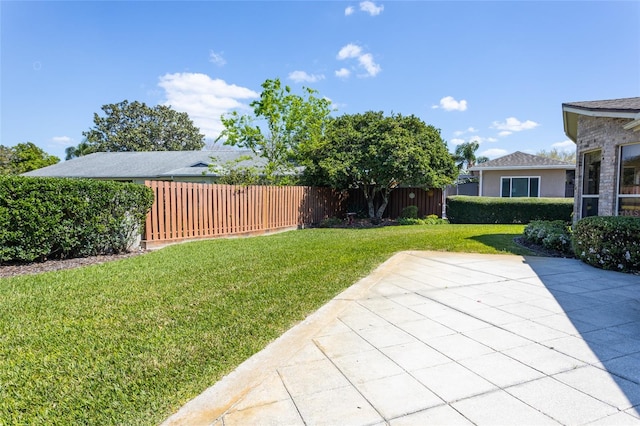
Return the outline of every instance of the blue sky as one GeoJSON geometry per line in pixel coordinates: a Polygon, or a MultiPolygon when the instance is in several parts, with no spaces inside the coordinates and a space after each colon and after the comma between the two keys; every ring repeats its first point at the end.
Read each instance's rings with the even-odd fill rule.
{"type": "Polygon", "coordinates": [[[221,130],[220,115],[235,108],[243,111],[259,93],[262,81],[278,77],[299,94],[303,85],[315,89],[334,103],[335,115],[377,111],[413,114],[439,129],[452,152],[460,142],[479,140],[479,154],[494,158],[517,150],[534,153],[544,149],[575,149],[563,132],[561,103],[640,96],[640,2],[470,1],[280,1],[188,2],[154,1],[132,2],[108,1],[36,2],[0,1],[1,46],[0,143],[7,146],[29,141],[64,160],[64,148],[82,142],[82,132],[93,127],[93,116],[105,104],[137,100],[151,105],[166,104],[187,113],[211,142],[221,130]]]}

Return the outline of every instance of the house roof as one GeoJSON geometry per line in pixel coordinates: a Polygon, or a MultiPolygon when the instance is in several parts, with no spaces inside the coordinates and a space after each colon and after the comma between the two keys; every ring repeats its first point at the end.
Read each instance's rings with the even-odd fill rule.
{"type": "Polygon", "coordinates": [[[579,115],[583,115],[596,117],[627,118],[632,120],[623,127],[628,130],[632,129],[636,131],[640,130],[640,97],[627,98],[595,101],[570,102],[562,104],[564,129],[568,137],[575,142],[577,141],[577,121],[579,115]]]}
{"type": "Polygon", "coordinates": [[[478,164],[468,169],[471,171],[490,170],[513,170],[536,169],[575,169],[575,164],[541,156],[524,153],[516,150],[516,152],[482,163],[478,164]]]}
{"type": "Polygon", "coordinates": [[[216,163],[222,166],[227,162],[235,160],[243,156],[250,156],[252,160],[240,163],[244,166],[260,165],[264,163],[263,159],[255,157],[251,151],[233,150],[189,151],[116,152],[98,152],[25,173],[24,176],[58,177],[87,178],[120,179],[148,178],[165,179],[176,177],[214,176],[218,174],[209,170],[209,165],[216,163]]]}

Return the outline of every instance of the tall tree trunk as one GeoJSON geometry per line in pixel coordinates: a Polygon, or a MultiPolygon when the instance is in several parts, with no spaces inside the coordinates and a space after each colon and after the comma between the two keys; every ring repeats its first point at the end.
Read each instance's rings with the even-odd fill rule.
{"type": "Polygon", "coordinates": [[[367,200],[369,218],[372,219],[376,217],[375,214],[374,198],[376,193],[375,186],[363,185],[363,189],[366,202],[367,200]]]}
{"type": "Polygon", "coordinates": [[[382,216],[388,204],[389,198],[389,193],[392,191],[386,187],[385,189],[381,191],[382,198],[383,200],[376,213],[376,218],[378,219],[382,219],[382,216]]]}

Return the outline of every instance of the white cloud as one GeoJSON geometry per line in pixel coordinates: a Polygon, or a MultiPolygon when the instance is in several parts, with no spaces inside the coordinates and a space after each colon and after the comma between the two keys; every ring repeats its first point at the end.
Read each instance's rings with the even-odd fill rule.
{"type": "MultiPolygon", "coordinates": [[[[359,66],[365,70],[367,74],[361,75],[365,77],[375,77],[381,70],[380,65],[375,62],[371,53],[363,53],[362,48],[356,44],[350,43],[341,48],[337,55],[337,59],[342,60],[353,58],[357,58],[359,66]]],[[[351,73],[344,68],[336,72],[337,77],[346,77],[351,73]]]]}
{"type": "Polygon", "coordinates": [[[342,60],[349,58],[354,58],[360,56],[362,53],[362,49],[360,46],[350,43],[341,48],[337,56],[337,59],[342,60]]]}
{"type": "Polygon", "coordinates": [[[354,7],[350,6],[346,8],[344,14],[345,12],[345,16],[349,16],[353,14],[355,10],[354,7]]]}
{"type": "Polygon", "coordinates": [[[55,143],[55,144],[67,146],[73,144],[74,140],[70,137],[66,136],[55,136],[51,138],[51,141],[55,143]]]}
{"type": "Polygon", "coordinates": [[[498,133],[498,136],[503,137],[507,136],[513,133],[514,132],[508,131],[502,131],[498,133]]]}
{"type": "Polygon", "coordinates": [[[442,108],[446,111],[465,111],[467,108],[467,100],[462,100],[458,101],[454,99],[454,98],[450,96],[446,96],[440,100],[439,106],[438,104],[431,107],[434,109],[442,108]]]}
{"type": "Polygon", "coordinates": [[[209,61],[219,66],[223,66],[226,64],[226,60],[222,57],[223,52],[217,53],[212,50],[210,50],[209,57],[209,61]]]}
{"type": "Polygon", "coordinates": [[[479,154],[481,156],[485,156],[491,159],[492,159],[506,155],[510,152],[508,151],[503,149],[493,148],[494,149],[489,149],[484,151],[479,154]]]}
{"type": "Polygon", "coordinates": [[[297,83],[304,82],[316,82],[325,78],[325,76],[321,74],[319,75],[309,74],[303,71],[294,71],[288,74],[288,78],[292,80],[297,83]]]}
{"type": "MultiPolygon", "coordinates": [[[[471,142],[476,142],[480,144],[486,143],[497,142],[497,139],[490,137],[482,137],[477,135],[473,135],[467,138],[462,138],[456,137],[450,141],[452,144],[457,145],[464,143],[471,142]]],[[[454,132],[457,133],[466,133],[464,132],[454,132]]],[[[459,134],[455,136],[460,136],[459,134]]]]}
{"type": "Polygon", "coordinates": [[[247,88],[227,83],[220,79],[212,79],[207,75],[199,73],[174,73],[161,76],[158,84],[165,92],[166,100],[164,104],[169,105],[177,111],[186,112],[194,123],[207,138],[217,138],[224,128],[220,120],[220,116],[235,109],[247,109],[246,105],[239,100],[257,98],[259,94],[247,88]]]}
{"type": "Polygon", "coordinates": [[[525,130],[529,130],[539,126],[539,123],[529,120],[522,122],[514,117],[509,117],[503,122],[494,121],[491,127],[500,130],[510,132],[516,132],[525,130]]]}
{"type": "Polygon", "coordinates": [[[497,139],[490,137],[482,137],[475,135],[471,137],[470,136],[469,141],[472,142],[484,143],[487,142],[497,142],[497,139]]]}
{"type": "Polygon", "coordinates": [[[360,10],[368,13],[372,16],[374,16],[378,15],[384,10],[384,6],[383,5],[377,6],[374,2],[370,1],[362,1],[360,4],[360,10]]]}
{"type": "Polygon", "coordinates": [[[561,151],[574,152],[576,149],[576,145],[573,141],[569,140],[565,140],[565,141],[552,144],[552,148],[555,148],[561,151]]]}
{"type": "Polygon", "coordinates": [[[341,69],[335,71],[336,78],[337,77],[341,78],[345,78],[349,77],[350,73],[351,73],[350,70],[349,70],[345,68],[341,68],[341,69]]]}
{"type": "Polygon", "coordinates": [[[454,134],[455,136],[459,136],[463,135],[467,133],[477,133],[478,131],[478,130],[472,127],[470,127],[465,130],[463,130],[455,131],[454,134]]]}
{"type": "Polygon", "coordinates": [[[368,76],[375,76],[381,71],[381,67],[373,61],[373,56],[369,53],[359,56],[358,60],[360,64],[367,72],[368,76]]]}

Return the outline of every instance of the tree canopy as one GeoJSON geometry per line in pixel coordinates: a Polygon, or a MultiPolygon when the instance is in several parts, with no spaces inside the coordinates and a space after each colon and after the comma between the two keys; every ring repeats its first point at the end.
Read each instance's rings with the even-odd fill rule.
{"type": "Polygon", "coordinates": [[[337,189],[352,188],[361,188],[368,203],[369,217],[374,218],[381,218],[388,202],[390,192],[399,186],[406,185],[429,188],[441,188],[453,181],[458,173],[453,159],[441,137],[439,130],[412,115],[404,116],[398,114],[386,116],[381,112],[370,111],[363,114],[344,115],[331,120],[327,129],[326,138],[309,149],[304,177],[307,184],[327,184],[337,189]],[[374,204],[377,193],[381,195],[382,201],[379,205],[374,204]]]}
{"type": "Polygon", "coordinates": [[[130,103],[126,100],[119,103],[103,105],[101,109],[105,115],[94,114],[94,127],[83,133],[86,139],[78,146],[74,152],[67,151],[67,156],[71,157],[93,152],[150,151],[169,151],[200,150],[205,146],[204,136],[191,120],[187,113],[174,111],[170,106],[158,105],[151,108],[144,103],[136,101],[130,103]]]}
{"type": "Polygon", "coordinates": [[[263,90],[259,98],[250,104],[254,113],[242,115],[235,111],[220,118],[225,128],[217,140],[224,140],[224,144],[249,149],[267,161],[263,172],[267,181],[273,183],[287,183],[295,167],[303,163],[309,146],[313,146],[322,140],[330,112],[330,103],[327,99],[319,97],[317,91],[304,87],[302,95],[293,94],[289,86],[283,86],[278,78],[266,80],[262,85],[263,90]],[[260,126],[265,126],[265,132],[260,126]]]}
{"type": "Polygon", "coordinates": [[[571,152],[565,151],[561,151],[556,148],[552,148],[550,151],[542,150],[535,154],[537,155],[553,159],[570,163],[576,163],[576,150],[569,151],[571,152]]]}
{"type": "Polygon", "coordinates": [[[20,143],[12,147],[7,147],[0,144],[0,174],[5,174],[17,175],[58,163],[61,160],[57,157],[49,154],[31,142],[20,143]]]}

